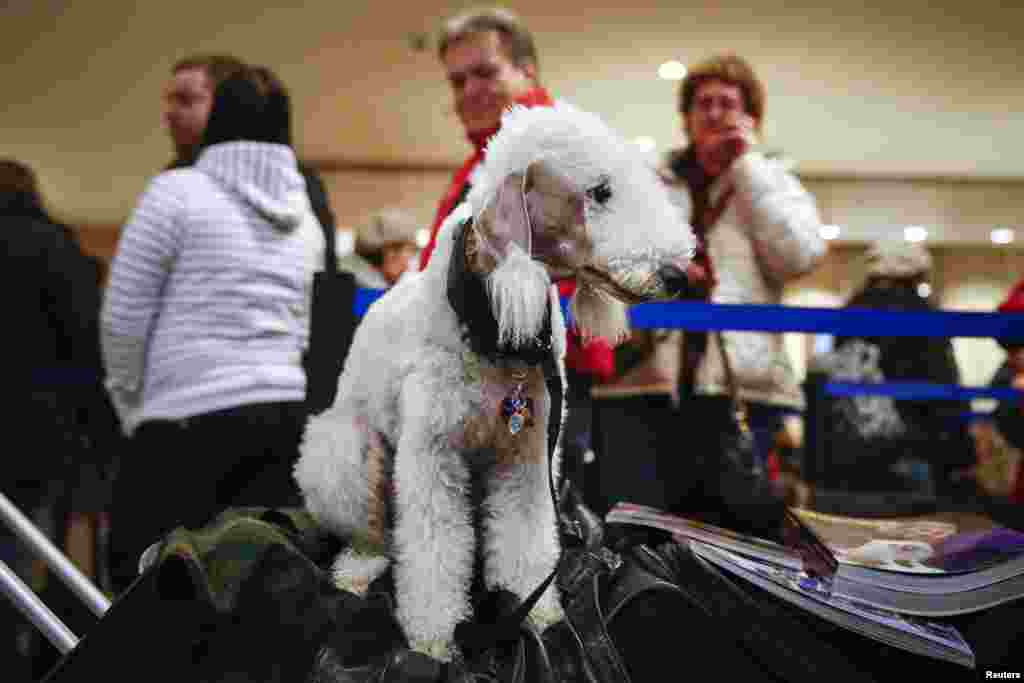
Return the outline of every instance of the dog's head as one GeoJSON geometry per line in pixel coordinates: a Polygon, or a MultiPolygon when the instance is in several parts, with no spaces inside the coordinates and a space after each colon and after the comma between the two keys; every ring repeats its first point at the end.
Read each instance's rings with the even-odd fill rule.
{"type": "Polygon", "coordinates": [[[573,277],[578,282],[571,309],[584,336],[601,336],[616,342],[628,332],[625,304],[675,297],[686,285],[686,269],[695,247],[694,235],[654,172],[634,149],[594,115],[563,104],[554,107],[514,108],[505,114],[500,132],[489,142],[484,161],[461,213],[474,217],[469,257],[471,267],[485,276],[503,341],[516,343],[534,336],[543,322],[551,281],[573,277]]]}

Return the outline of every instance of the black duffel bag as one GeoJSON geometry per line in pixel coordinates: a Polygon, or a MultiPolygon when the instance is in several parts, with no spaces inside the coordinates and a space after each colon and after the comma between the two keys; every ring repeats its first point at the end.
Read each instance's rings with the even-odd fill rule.
{"type": "MultiPolygon", "coordinates": [[[[448,665],[410,650],[395,618],[391,591],[377,584],[363,597],[335,588],[326,569],[340,548],[337,542],[310,525],[305,514],[262,509],[228,511],[210,528],[194,532],[179,530],[170,536],[157,561],[46,679],[48,683],[141,675],[157,681],[312,683],[634,683],[685,678],[764,681],[887,680],[860,667],[882,655],[923,672],[930,661],[837,629],[724,575],[680,545],[643,530],[609,527],[615,538],[604,538],[601,522],[577,503],[568,521],[581,542],[568,545],[556,579],[567,618],[540,633],[526,620],[513,636],[483,647],[467,648],[465,661],[448,665]]],[[[479,595],[476,621],[488,626],[516,609],[516,600],[506,593],[479,595]]],[[[563,515],[574,496],[563,496],[563,515]]]]}

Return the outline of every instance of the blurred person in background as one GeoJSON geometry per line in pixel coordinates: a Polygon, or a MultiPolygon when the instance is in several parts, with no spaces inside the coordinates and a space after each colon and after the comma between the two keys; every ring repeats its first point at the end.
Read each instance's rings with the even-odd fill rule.
{"type": "Polygon", "coordinates": [[[417,241],[420,225],[412,215],[402,209],[388,208],[377,212],[355,230],[353,251],[340,258],[338,263],[339,269],[352,273],[355,277],[357,286],[364,288],[387,289],[394,285],[408,270],[419,253],[417,241]]]}
{"type": "MultiPolygon", "coordinates": [[[[438,47],[438,56],[445,70],[456,111],[473,151],[456,172],[438,207],[427,244],[420,255],[420,269],[425,269],[433,250],[437,233],[444,220],[467,195],[473,181],[473,174],[483,159],[486,142],[500,129],[502,113],[511,106],[552,106],[555,102],[541,82],[539,60],[533,36],[513,12],[500,8],[467,11],[452,17],[443,24],[438,47]]],[[[566,351],[568,419],[564,432],[563,471],[566,479],[581,487],[584,455],[590,450],[591,401],[590,389],[593,384],[608,381],[614,375],[614,359],[611,345],[601,338],[584,343],[575,329],[569,328],[566,351]]],[[[565,280],[557,283],[561,297],[569,297],[575,292],[575,280],[565,280]]]]}
{"type": "Polygon", "coordinates": [[[250,66],[222,81],[217,87],[197,159],[192,166],[166,171],[152,179],[124,228],[114,259],[102,312],[102,337],[108,388],[131,442],[115,482],[111,540],[111,573],[117,587],[124,588],[135,578],[141,552],[176,526],[201,527],[224,508],[238,505],[299,506],[302,500],[291,475],[305,421],[306,378],[301,358],[309,336],[312,275],[323,263],[324,237],[309,200],[292,144],[290,99],[281,81],[266,68],[250,66]]]}
{"type": "MultiPolygon", "coordinates": [[[[889,424],[878,433],[871,433],[870,409],[858,424],[850,424],[854,438],[847,458],[855,471],[864,475],[862,486],[885,485],[881,479],[871,482],[870,448],[865,447],[870,442],[886,451],[877,454],[893,468],[893,473],[908,480],[908,484],[943,496],[952,493],[963,471],[975,461],[972,443],[965,419],[970,409],[969,402],[940,400],[880,400],[882,397],[850,397],[840,403],[848,406],[855,398],[861,406],[873,405],[884,409],[877,412],[883,426],[886,407],[890,407],[889,424]]],[[[894,311],[932,311],[936,309],[930,297],[932,258],[925,245],[900,239],[880,239],[870,245],[865,255],[867,277],[862,287],[850,297],[844,307],[894,311]]],[[[877,359],[878,374],[874,381],[921,382],[958,386],[960,373],[949,338],[885,336],[863,338],[836,337],[834,356],[856,354],[855,346],[877,359]]],[[[852,423],[857,423],[860,411],[854,411],[852,423]]]]}
{"type": "MultiPolygon", "coordinates": [[[[732,54],[714,55],[690,67],[678,93],[678,110],[689,144],[668,152],[659,171],[698,238],[698,249],[689,271],[692,299],[724,304],[780,304],[786,283],[813,270],[826,254],[826,244],[820,236],[821,221],[814,198],[782,163],[766,157],[759,147],[766,102],[766,89],[747,60],[732,54]]],[[[724,331],[719,335],[686,331],[681,337],[668,335],[664,339],[680,346],[678,392],[683,417],[692,419],[698,410],[707,420],[694,420],[711,440],[730,422],[729,398],[730,388],[718,339],[723,340],[740,399],[745,402],[754,439],[753,462],[747,463],[753,474],[763,477],[776,434],[782,429],[784,416],[801,412],[805,403],[780,333],[724,331]]]]}
{"type": "MultiPolygon", "coordinates": [[[[188,167],[196,162],[213,103],[213,95],[216,88],[223,80],[242,71],[246,64],[239,58],[229,54],[197,53],[182,58],[173,65],[163,96],[163,122],[173,144],[175,156],[166,169],[188,167]]],[[[311,203],[322,226],[333,231],[336,224],[324,184],[315,170],[300,162],[300,170],[305,179],[311,203]]]]}
{"type": "MultiPolygon", "coordinates": [[[[71,228],[52,219],[45,207],[35,172],[26,164],[9,158],[0,160],[0,213],[4,290],[10,293],[6,316],[12,332],[5,337],[7,393],[11,399],[7,410],[6,435],[9,446],[0,487],[4,495],[60,547],[90,579],[97,580],[96,549],[101,517],[108,504],[110,474],[117,452],[117,421],[102,389],[102,366],[98,341],[99,283],[101,274],[96,260],[82,252],[71,228]]],[[[61,593],[62,586],[4,525],[0,533],[0,557],[27,583],[46,597],[47,604],[75,630],[81,626],[78,600],[61,593]]],[[[5,674],[29,666],[26,655],[57,654],[47,645],[42,648],[34,630],[5,603],[0,648],[5,674]],[[16,633],[20,643],[15,654],[16,633]]]]}
{"type": "MultiPolygon", "coordinates": [[[[936,494],[944,496],[951,493],[963,470],[974,462],[974,453],[965,418],[971,410],[970,401],[934,400],[896,400],[895,407],[904,426],[904,437],[921,444],[913,450],[929,464],[930,478],[936,494]]],[[[931,296],[932,257],[923,244],[902,240],[881,240],[867,247],[867,280],[859,292],[855,293],[846,304],[848,308],[870,308],[886,310],[937,310],[931,296]]],[[[879,348],[879,368],[887,382],[928,382],[936,384],[956,385],[962,382],[951,340],[943,337],[886,337],[868,337],[865,342],[879,348]]],[[[850,340],[841,337],[836,340],[836,346],[841,347],[850,340]]]]}
{"type": "Polygon", "coordinates": [[[539,61],[533,37],[516,15],[504,9],[494,8],[467,12],[450,18],[442,25],[438,48],[438,54],[451,90],[454,107],[473,151],[456,172],[438,207],[427,244],[420,256],[420,270],[424,269],[430,258],[441,223],[467,195],[472,184],[473,174],[482,160],[487,142],[499,129],[503,112],[511,106],[550,106],[554,103],[548,91],[540,84],[539,61]]]}

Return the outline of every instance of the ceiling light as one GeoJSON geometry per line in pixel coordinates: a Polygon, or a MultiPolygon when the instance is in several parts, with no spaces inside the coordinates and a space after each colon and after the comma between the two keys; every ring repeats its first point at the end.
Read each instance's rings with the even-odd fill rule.
{"type": "Polygon", "coordinates": [[[680,80],[684,78],[687,72],[686,67],[680,62],[673,59],[662,64],[658,69],[658,76],[663,79],[668,80],[680,80]]]}
{"type": "Polygon", "coordinates": [[[650,152],[654,150],[657,145],[656,141],[653,137],[645,136],[640,136],[633,139],[632,142],[638,147],[645,152],[650,152]]]}
{"type": "Polygon", "coordinates": [[[921,242],[927,239],[928,233],[926,228],[922,226],[907,226],[904,230],[904,239],[909,242],[921,242]]]}
{"type": "Polygon", "coordinates": [[[991,231],[990,236],[991,242],[998,244],[1008,244],[1014,241],[1015,237],[1014,230],[1009,228],[996,228],[991,231]]]}
{"type": "Polygon", "coordinates": [[[430,234],[430,230],[425,228],[421,228],[416,233],[416,243],[419,248],[425,248],[429,242],[430,234]]]}
{"type": "Polygon", "coordinates": [[[337,231],[335,247],[337,256],[344,256],[354,251],[354,229],[344,226],[339,226],[337,231]]]}
{"type": "Polygon", "coordinates": [[[926,282],[922,282],[917,285],[917,292],[920,297],[927,299],[931,295],[932,291],[932,286],[926,282]]]}
{"type": "Polygon", "coordinates": [[[840,235],[841,229],[839,225],[828,224],[830,225],[822,225],[819,229],[819,234],[822,239],[827,240],[834,240],[840,235]]]}

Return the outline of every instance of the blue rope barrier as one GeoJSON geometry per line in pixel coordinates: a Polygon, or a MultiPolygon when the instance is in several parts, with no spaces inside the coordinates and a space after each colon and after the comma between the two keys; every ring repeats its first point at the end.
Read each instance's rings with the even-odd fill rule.
{"type": "MultiPolygon", "coordinates": [[[[848,308],[843,309],[743,304],[715,304],[685,301],[640,303],[629,308],[630,325],[637,329],[684,329],[692,331],[730,330],[739,331],[796,332],[866,337],[880,336],[935,337],[1024,338],[1024,314],[1005,314],[973,312],[927,311],[890,311],[848,308]]],[[[359,289],[356,293],[354,311],[357,316],[362,316],[369,305],[382,294],[382,290],[359,289]]],[[[562,306],[567,319],[571,319],[567,301],[563,299],[562,306]]]]}
{"type": "Polygon", "coordinates": [[[929,311],[892,311],[846,308],[841,309],[745,304],[713,304],[697,302],[659,302],[635,305],[630,311],[630,323],[637,328],[677,328],[697,331],[728,330],[821,333],[839,336],[976,337],[988,338],[1007,337],[1024,337],[1024,314],[1006,314],[971,312],[929,311]]]}
{"type": "MultiPolygon", "coordinates": [[[[840,309],[748,304],[715,304],[687,301],[640,303],[629,309],[630,325],[636,329],[684,329],[692,331],[732,330],[738,331],[796,332],[865,337],[897,336],[916,337],[935,337],[1024,338],[1024,314],[935,311],[891,311],[849,308],[840,309]]],[[[949,400],[966,401],[983,397],[1012,402],[1021,400],[1024,393],[1008,388],[976,388],[915,382],[893,382],[866,384],[843,382],[826,382],[823,391],[834,396],[880,395],[899,400],[949,400]]],[[[357,289],[353,311],[358,316],[363,315],[370,304],[383,294],[383,290],[357,289]]],[[[572,320],[568,298],[562,298],[561,303],[567,322],[572,320]]]]}
{"type": "Polygon", "coordinates": [[[937,400],[968,401],[974,399],[985,398],[1011,402],[1018,401],[1024,398],[1024,392],[1007,387],[989,388],[979,388],[919,382],[898,382],[860,383],[831,381],[824,383],[824,390],[828,395],[843,397],[870,395],[888,396],[896,400],[937,400]]]}

